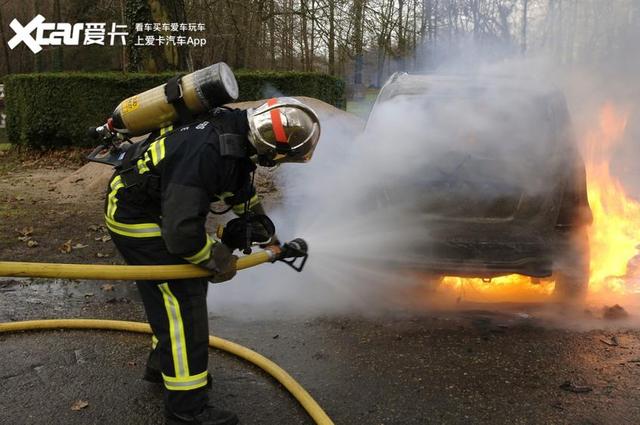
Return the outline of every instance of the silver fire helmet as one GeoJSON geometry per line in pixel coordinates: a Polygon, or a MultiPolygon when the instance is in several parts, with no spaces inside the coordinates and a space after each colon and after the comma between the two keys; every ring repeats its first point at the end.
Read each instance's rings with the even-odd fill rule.
{"type": "Polygon", "coordinates": [[[311,158],[318,142],[320,135],[320,124],[316,113],[309,107],[296,99],[287,97],[271,98],[256,109],[248,109],[247,114],[250,129],[249,139],[259,156],[267,159],[275,163],[292,162],[308,162],[311,158]]]}

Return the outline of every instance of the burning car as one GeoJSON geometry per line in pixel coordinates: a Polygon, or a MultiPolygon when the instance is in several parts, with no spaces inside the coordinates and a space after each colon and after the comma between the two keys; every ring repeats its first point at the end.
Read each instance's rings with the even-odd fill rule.
{"type": "Polygon", "coordinates": [[[388,131],[398,152],[405,151],[407,167],[386,180],[390,182],[376,195],[378,202],[388,205],[411,204],[425,234],[420,240],[412,241],[406,267],[435,276],[479,277],[485,280],[505,275],[516,274],[539,278],[552,278],[555,282],[555,294],[564,299],[579,298],[587,292],[589,278],[589,253],[587,231],[592,219],[587,194],[585,167],[575,142],[567,106],[563,94],[553,88],[531,80],[512,77],[412,75],[398,72],[392,76],[380,91],[369,118],[365,133],[375,138],[388,131]]]}

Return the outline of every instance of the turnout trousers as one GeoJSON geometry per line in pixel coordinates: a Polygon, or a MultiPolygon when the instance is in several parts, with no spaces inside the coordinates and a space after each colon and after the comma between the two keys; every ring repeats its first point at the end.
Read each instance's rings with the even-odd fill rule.
{"type": "MultiPolygon", "coordinates": [[[[161,370],[165,389],[164,394],[165,408],[174,413],[198,413],[208,402],[208,316],[206,299],[208,282],[205,278],[159,281],[136,281],[137,287],[142,298],[147,318],[153,332],[151,352],[149,356],[148,367],[161,370]]],[[[167,265],[188,263],[183,259],[169,253],[162,237],[133,238],[110,232],[116,247],[129,265],[167,265]]]]}

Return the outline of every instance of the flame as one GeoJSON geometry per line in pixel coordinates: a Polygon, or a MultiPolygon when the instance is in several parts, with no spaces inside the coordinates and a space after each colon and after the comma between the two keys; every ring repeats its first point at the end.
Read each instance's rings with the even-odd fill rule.
{"type": "Polygon", "coordinates": [[[457,297],[470,301],[494,302],[510,300],[546,301],[553,292],[554,285],[552,280],[542,280],[516,274],[511,274],[490,279],[474,278],[467,278],[451,276],[445,276],[442,280],[442,287],[445,292],[450,292],[459,296],[457,297]]]}
{"type": "Polygon", "coordinates": [[[587,133],[585,138],[586,146],[585,163],[587,170],[589,202],[593,213],[594,220],[589,232],[591,256],[590,292],[608,291],[623,294],[633,291],[628,268],[638,253],[636,248],[640,240],[640,203],[630,197],[619,180],[610,174],[610,164],[614,150],[623,139],[629,112],[621,110],[609,102],[602,107],[599,117],[598,126],[587,133]]]}
{"type": "MultiPolygon", "coordinates": [[[[583,138],[585,149],[585,163],[587,174],[587,189],[594,220],[589,230],[589,241],[591,258],[589,288],[591,295],[605,292],[619,294],[627,294],[633,292],[640,292],[640,233],[640,203],[629,196],[620,181],[610,174],[610,165],[614,150],[623,139],[629,113],[617,107],[609,101],[601,107],[595,127],[587,130],[583,138]]],[[[491,279],[467,278],[447,276],[442,279],[441,289],[457,293],[459,298],[477,301],[499,301],[511,300],[544,301],[553,293],[554,285],[553,280],[538,280],[525,276],[515,274],[491,279]]]]}

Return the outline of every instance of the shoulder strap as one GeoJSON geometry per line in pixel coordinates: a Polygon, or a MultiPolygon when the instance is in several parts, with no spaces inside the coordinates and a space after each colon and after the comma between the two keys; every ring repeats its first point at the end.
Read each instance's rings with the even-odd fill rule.
{"type": "Polygon", "coordinates": [[[127,188],[137,185],[146,177],[138,173],[137,162],[144,154],[149,146],[156,138],[152,137],[149,137],[141,142],[136,143],[128,149],[121,163],[117,166],[115,168],[127,188]]]}
{"type": "Polygon", "coordinates": [[[183,97],[183,93],[181,83],[181,76],[176,76],[167,81],[164,89],[167,102],[173,105],[177,112],[178,118],[180,124],[185,124],[194,120],[193,115],[186,105],[183,97]]]}

